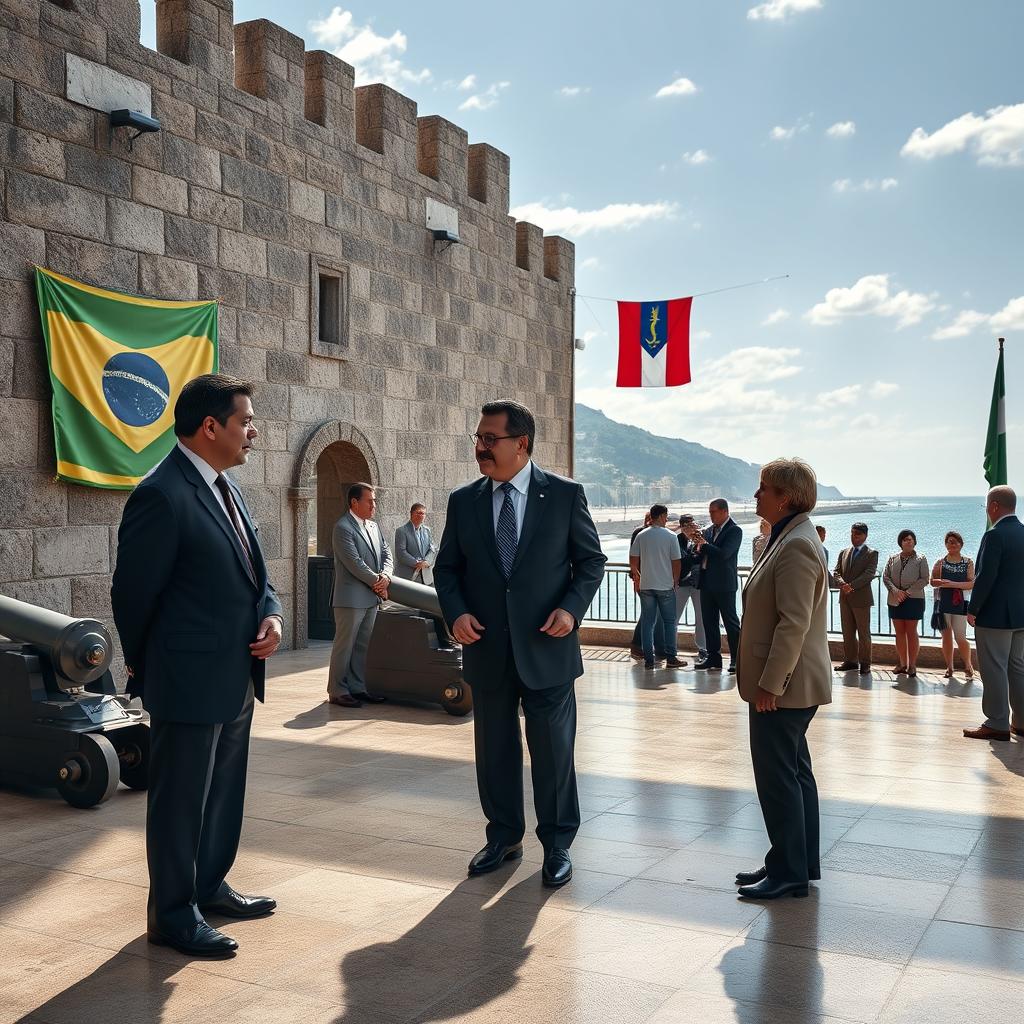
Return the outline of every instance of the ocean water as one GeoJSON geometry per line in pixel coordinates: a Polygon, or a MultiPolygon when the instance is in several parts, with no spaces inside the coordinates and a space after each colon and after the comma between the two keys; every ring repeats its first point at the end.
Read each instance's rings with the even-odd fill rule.
{"type": "MultiPolygon", "coordinates": [[[[943,538],[947,530],[957,530],[964,538],[963,554],[974,559],[986,526],[983,496],[973,497],[925,497],[864,499],[865,503],[874,500],[879,510],[871,513],[812,514],[812,520],[827,530],[825,544],[830,554],[830,567],[834,566],[838,553],[850,543],[849,534],[850,524],[860,519],[869,526],[868,544],[880,552],[879,571],[883,568],[887,557],[898,552],[897,535],[904,528],[912,529],[917,535],[917,550],[932,563],[945,554],[943,538]]],[[[628,562],[628,538],[601,537],[603,550],[611,562],[628,562]]],[[[740,551],[739,565],[750,566],[752,558],[752,541],[758,530],[757,522],[743,525],[744,541],[740,551]]]]}

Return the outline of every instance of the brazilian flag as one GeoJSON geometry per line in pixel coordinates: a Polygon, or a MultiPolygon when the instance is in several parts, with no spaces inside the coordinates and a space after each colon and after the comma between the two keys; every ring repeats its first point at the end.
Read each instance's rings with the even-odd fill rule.
{"type": "Polygon", "coordinates": [[[35,282],[53,390],[53,414],[58,477],[69,482],[110,489],[131,489],[166,455],[174,444],[173,407],[184,384],[196,376],[218,370],[218,307],[216,301],[169,301],[144,298],[89,286],[37,266],[35,282]]]}

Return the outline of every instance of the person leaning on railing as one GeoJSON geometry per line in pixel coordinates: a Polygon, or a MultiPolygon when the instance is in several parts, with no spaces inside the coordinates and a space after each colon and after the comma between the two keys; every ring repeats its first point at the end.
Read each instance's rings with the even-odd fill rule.
{"type": "Polygon", "coordinates": [[[946,663],[945,678],[954,677],[954,640],[959,650],[965,669],[965,680],[970,683],[973,679],[973,672],[971,646],[967,638],[967,607],[969,594],[973,587],[974,575],[974,562],[962,555],[963,537],[955,531],[947,531],[944,540],[948,555],[933,565],[931,584],[935,590],[937,609],[943,620],[944,624],[941,630],[943,655],[946,663]]]}
{"type": "Polygon", "coordinates": [[[905,529],[900,531],[897,538],[900,551],[889,558],[881,578],[888,593],[887,601],[889,616],[894,628],[897,663],[894,673],[916,677],[916,662],[919,650],[919,624],[923,618],[925,609],[925,588],[929,585],[930,575],[926,558],[916,552],[916,536],[913,530],[905,529]]]}

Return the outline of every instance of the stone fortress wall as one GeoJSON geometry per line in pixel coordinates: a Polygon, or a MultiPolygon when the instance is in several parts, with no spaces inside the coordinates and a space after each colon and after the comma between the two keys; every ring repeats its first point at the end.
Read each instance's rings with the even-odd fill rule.
{"type": "Polygon", "coordinates": [[[476,475],[470,439],[481,402],[503,395],[528,403],[538,416],[537,460],[558,473],[571,465],[574,249],[571,242],[509,217],[509,158],[440,116],[417,116],[417,103],[382,84],[354,87],[353,68],[327,52],[305,50],[303,40],[266,19],[234,24],[232,0],[156,0],[157,52],[140,45],[140,0],[0,0],[0,591],[71,614],[110,619],[109,588],[116,552],[116,529],[127,494],[55,482],[49,383],[30,266],[40,264],[94,285],[160,298],[220,298],[221,368],[256,382],[257,450],[236,474],[257,520],[275,584],[287,609],[286,642],[306,643],[307,537],[314,535],[325,554],[347,483],[365,476],[381,488],[380,521],[389,537],[415,499],[427,503],[438,536],[449,489],[476,475]],[[160,120],[162,130],[130,142],[127,129],[110,130],[108,110],[120,107],[140,109],[160,120]],[[458,244],[436,243],[426,222],[458,226],[458,244]]]}

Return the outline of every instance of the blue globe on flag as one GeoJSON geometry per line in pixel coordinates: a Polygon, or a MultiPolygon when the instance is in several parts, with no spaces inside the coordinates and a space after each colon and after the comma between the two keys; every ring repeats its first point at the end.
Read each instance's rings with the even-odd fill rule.
{"type": "Polygon", "coordinates": [[[168,378],[162,367],[152,358],[140,352],[122,352],[111,357],[103,368],[102,377],[103,392],[108,406],[117,418],[127,425],[137,427],[146,426],[156,421],[163,413],[169,401],[169,385],[168,378]]]}

